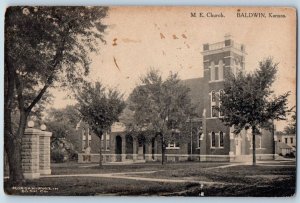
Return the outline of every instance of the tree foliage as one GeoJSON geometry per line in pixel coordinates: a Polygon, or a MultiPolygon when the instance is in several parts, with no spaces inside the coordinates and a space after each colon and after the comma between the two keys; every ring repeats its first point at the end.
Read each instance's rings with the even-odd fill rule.
{"type": "MultiPolygon", "coordinates": [[[[79,147],[81,146],[81,139],[79,139],[79,133],[76,129],[77,125],[80,121],[81,118],[79,113],[75,106],[69,105],[62,109],[56,109],[52,108],[48,110],[47,115],[45,119],[45,123],[48,131],[52,132],[51,141],[51,158],[55,161],[59,161],[60,155],[65,154],[69,159],[73,159],[77,157],[79,147]]],[[[60,160],[63,161],[64,159],[60,160]]]]}
{"type": "Polygon", "coordinates": [[[45,123],[47,127],[48,131],[52,132],[51,142],[52,141],[53,142],[56,140],[62,139],[66,139],[70,141],[74,141],[76,136],[76,128],[81,119],[80,114],[76,108],[76,106],[70,105],[69,105],[62,109],[56,109],[52,108],[48,110],[47,115],[45,119],[45,123]]]}
{"type": "MultiPolygon", "coordinates": [[[[193,109],[189,92],[189,88],[181,84],[177,74],[170,73],[167,79],[163,80],[160,74],[157,70],[151,69],[145,76],[141,78],[141,84],[135,88],[129,98],[129,109],[134,112],[132,122],[127,125],[132,134],[142,134],[153,137],[159,134],[162,138],[162,145],[164,146],[168,142],[174,139],[179,133],[185,129],[187,118],[192,115],[193,109]]],[[[180,139],[184,140],[185,133],[180,133],[180,139]]]]}
{"type": "MultiPolygon", "coordinates": [[[[252,129],[253,139],[254,139],[260,128],[267,128],[267,123],[276,120],[282,120],[286,119],[286,115],[290,110],[288,107],[288,97],[290,93],[288,92],[276,97],[271,87],[276,78],[278,64],[273,62],[272,57],[259,62],[259,68],[252,73],[244,74],[243,72],[239,72],[237,76],[229,73],[224,84],[224,90],[225,94],[220,98],[222,104],[220,109],[224,114],[224,118],[221,119],[226,125],[235,127],[235,132],[238,133],[244,129],[252,129]]],[[[255,146],[253,148],[253,153],[255,153],[255,146]]],[[[253,140],[254,146],[255,144],[254,140],[253,140]]]]}
{"type": "Polygon", "coordinates": [[[288,125],[288,127],[287,125],[284,129],[284,133],[287,134],[296,134],[297,125],[296,120],[296,112],[293,112],[292,117],[291,115],[291,119],[288,125]]]}
{"type": "MultiPolygon", "coordinates": [[[[114,89],[109,89],[103,86],[100,82],[96,82],[95,84],[87,83],[79,90],[76,96],[78,103],[78,108],[82,118],[89,126],[94,133],[101,139],[104,132],[109,132],[111,127],[113,123],[118,121],[121,114],[125,107],[125,103],[123,99],[123,95],[118,91],[114,89]]],[[[101,140],[100,142],[100,165],[102,165],[101,148],[101,140]]]]}
{"type": "Polygon", "coordinates": [[[79,85],[84,80],[84,76],[88,74],[90,60],[87,54],[92,51],[97,51],[97,47],[99,42],[103,41],[103,33],[106,27],[101,21],[107,15],[107,7],[21,7],[17,7],[10,7],[6,10],[5,19],[5,66],[4,88],[5,140],[5,147],[8,157],[11,180],[16,183],[23,179],[21,169],[21,154],[20,150],[22,137],[26,126],[28,115],[38,106],[42,100],[48,100],[45,96],[49,87],[61,85],[62,87],[79,85]],[[18,126],[15,132],[12,127],[12,115],[15,105],[18,109],[18,126]]]}

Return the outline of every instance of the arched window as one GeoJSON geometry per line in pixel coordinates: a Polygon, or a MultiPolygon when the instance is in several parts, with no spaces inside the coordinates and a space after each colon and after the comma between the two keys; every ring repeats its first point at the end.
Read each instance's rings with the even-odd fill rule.
{"type": "Polygon", "coordinates": [[[211,147],[216,147],[216,137],[215,132],[212,132],[211,135],[211,147]]]}
{"type": "Polygon", "coordinates": [[[211,94],[211,102],[216,102],[216,95],[215,91],[212,91],[211,94]]]}
{"type": "Polygon", "coordinates": [[[220,99],[219,104],[219,109],[220,109],[219,113],[221,117],[224,116],[224,111],[221,110],[221,106],[222,104],[221,99],[223,98],[224,94],[224,90],[220,90],[220,97],[219,95],[220,99]]]}
{"type": "Polygon", "coordinates": [[[212,91],[211,94],[211,117],[218,117],[218,110],[216,100],[217,102],[217,95],[215,91],[212,91]]]}
{"type": "Polygon", "coordinates": [[[221,100],[224,95],[224,90],[220,90],[220,98],[221,100]]]}
{"type": "Polygon", "coordinates": [[[221,131],[219,134],[219,143],[220,141],[219,145],[220,147],[224,147],[224,133],[221,131]]]}
{"type": "Polygon", "coordinates": [[[215,73],[215,80],[219,80],[219,67],[217,64],[215,67],[215,71],[214,69],[215,73]]]}

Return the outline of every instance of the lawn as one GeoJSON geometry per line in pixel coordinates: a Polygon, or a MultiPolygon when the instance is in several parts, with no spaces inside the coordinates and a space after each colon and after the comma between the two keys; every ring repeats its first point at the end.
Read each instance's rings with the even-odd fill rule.
{"type": "Polygon", "coordinates": [[[158,163],[151,163],[127,165],[106,165],[101,168],[92,165],[89,167],[74,163],[52,164],[52,174],[60,175],[65,174],[100,174],[123,173],[123,179],[103,177],[61,177],[41,178],[37,180],[28,181],[24,184],[24,188],[12,188],[5,184],[5,191],[10,194],[33,195],[131,195],[150,195],[173,196],[198,196],[201,194],[205,196],[290,196],[294,194],[295,190],[295,185],[296,167],[289,164],[286,166],[277,165],[279,166],[260,165],[256,166],[246,165],[233,166],[225,168],[216,168],[219,166],[224,166],[229,163],[206,163],[185,162],[181,163],[169,163],[163,166],[158,163]],[[126,177],[137,177],[155,179],[185,180],[200,181],[199,183],[185,182],[176,183],[126,179],[126,177]],[[153,173],[138,173],[134,174],[134,172],[143,172],[146,171],[153,171],[153,173]],[[202,184],[201,181],[207,181],[202,184]]]}

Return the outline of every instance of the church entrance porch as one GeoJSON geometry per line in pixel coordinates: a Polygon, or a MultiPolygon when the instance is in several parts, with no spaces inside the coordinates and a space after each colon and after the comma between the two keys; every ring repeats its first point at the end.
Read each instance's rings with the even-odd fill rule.
{"type": "Polygon", "coordinates": [[[112,158],[111,161],[114,162],[137,162],[154,161],[156,157],[155,158],[155,154],[157,154],[156,140],[155,138],[151,138],[147,139],[144,135],[133,136],[129,134],[123,134],[119,133],[121,134],[112,134],[111,145],[114,149],[112,151],[113,154],[111,154],[112,158]]]}

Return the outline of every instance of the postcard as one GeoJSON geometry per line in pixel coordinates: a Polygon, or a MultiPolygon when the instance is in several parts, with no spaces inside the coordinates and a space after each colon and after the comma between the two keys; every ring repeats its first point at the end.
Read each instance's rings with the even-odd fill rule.
{"type": "Polygon", "coordinates": [[[296,9],[289,7],[212,7],[190,6],[51,6],[14,6],[6,8],[5,21],[4,125],[4,188],[7,195],[51,196],[182,196],[205,197],[209,196],[228,197],[289,197],[295,195],[296,179],[296,34],[297,25],[296,9]]]}

